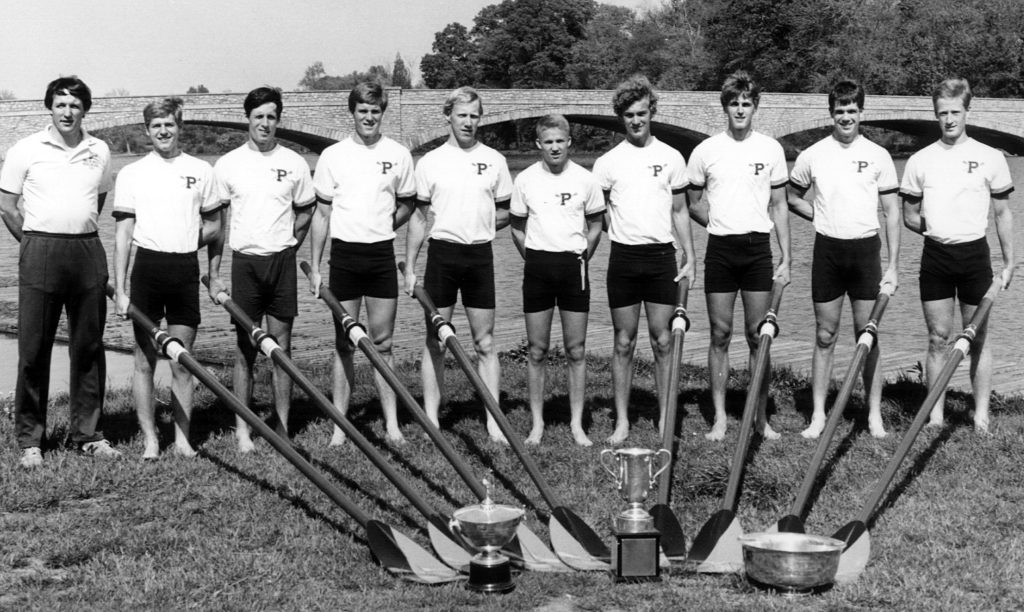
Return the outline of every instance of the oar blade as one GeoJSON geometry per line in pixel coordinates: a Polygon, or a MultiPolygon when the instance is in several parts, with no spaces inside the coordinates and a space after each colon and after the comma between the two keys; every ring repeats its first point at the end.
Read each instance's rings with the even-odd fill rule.
{"type": "Polygon", "coordinates": [[[436,519],[432,519],[427,522],[428,535],[432,546],[440,559],[450,567],[461,572],[468,573],[472,554],[466,550],[450,531],[446,525],[436,519]]]}
{"type": "Polygon", "coordinates": [[[779,519],[775,527],[778,532],[789,533],[805,533],[805,529],[804,524],[800,517],[795,515],[790,514],[779,519]]]}
{"type": "Polygon", "coordinates": [[[549,525],[551,541],[555,552],[565,564],[577,570],[586,571],[607,571],[611,569],[610,562],[610,550],[609,556],[603,559],[594,556],[578,541],[558,517],[552,515],[549,525]]]}
{"type": "Polygon", "coordinates": [[[574,569],[568,566],[552,551],[548,548],[537,534],[521,523],[517,528],[516,537],[510,545],[516,546],[516,550],[519,554],[524,567],[530,571],[553,572],[570,572],[574,569]]]}
{"type": "Polygon", "coordinates": [[[856,581],[865,569],[869,560],[871,547],[870,536],[866,524],[862,521],[856,520],[849,523],[835,533],[833,537],[846,543],[845,547],[842,551],[836,576],[836,582],[842,584],[856,581]]]}
{"type": "Polygon", "coordinates": [[[371,551],[385,569],[408,580],[425,584],[439,584],[456,581],[464,578],[459,573],[439,561],[414,541],[380,522],[372,520],[366,524],[367,537],[371,551]]]}
{"type": "Polygon", "coordinates": [[[569,534],[584,547],[591,556],[604,560],[610,560],[611,552],[607,545],[597,533],[580,517],[567,507],[561,506],[552,509],[552,517],[565,527],[569,534]]]}
{"type": "Polygon", "coordinates": [[[686,539],[681,524],[672,509],[666,504],[656,504],[649,510],[653,518],[655,527],[660,532],[662,553],[671,561],[681,561],[685,559],[687,554],[686,539]]]}
{"type": "Polygon", "coordinates": [[[704,525],[694,540],[687,559],[693,570],[699,573],[729,573],[742,571],[744,567],[742,549],[739,539],[744,533],[738,519],[733,511],[724,509],[715,513],[704,525]]]}

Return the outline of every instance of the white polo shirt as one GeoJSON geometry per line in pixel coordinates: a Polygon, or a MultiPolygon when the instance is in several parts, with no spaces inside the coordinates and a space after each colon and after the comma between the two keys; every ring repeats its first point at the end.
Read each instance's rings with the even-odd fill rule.
{"type": "Polygon", "coordinates": [[[949,244],[968,242],[985,237],[992,196],[1008,194],[1014,189],[1005,156],[998,150],[969,138],[963,142],[949,146],[940,140],[922,149],[910,157],[905,168],[900,189],[902,195],[922,198],[921,214],[925,222],[924,235],[942,243],[949,244]]]}
{"type": "Polygon", "coordinates": [[[294,209],[303,209],[316,201],[308,163],[297,153],[280,145],[265,153],[258,150],[251,142],[246,143],[221,157],[214,166],[217,197],[231,206],[230,247],[237,252],[254,255],[272,255],[297,244],[294,234],[294,209]]]}
{"type": "Polygon", "coordinates": [[[880,227],[878,216],[879,195],[897,192],[899,185],[894,164],[888,152],[882,147],[859,135],[849,144],[842,143],[831,135],[814,144],[799,154],[790,174],[790,181],[796,186],[805,190],[813,186],[815,190],[813,222],[816,232],[829,237],[841,239],[856,239],[876,235],[880,227]]]}
{"type": "Polygon", "coordinates": [[[430,203],[434,218],[429,237],[461,244],[478,244],[492,241],[495,236],[495,203],[509,200],[512,192],[512,181],[504,156],[480,142],[467,150],[447,142],[422,157],[416,166],[415,175],[417,200],[430,203]]]}
{"type": "Polygon", "coordinates": [[[560,174],[552,174],[544,162],[538,161],[521,172],[514,181],[510,214],[528,219],[525,244],[526,248],[543,251],[583,253],[587,249],[586,216],[603,212],[605,208],[603,194],[594,175],[571,160],[560,174]]]}
{"type": "Polygon", "coordinates": [[[673,193],[679,193],[685,186],[686,161],[678,151],[653,137],[646,147],[638,147],[625,140],[597,159],[593,167],[593,171],[603,191],[609,192],[609,238],[614,242],[629,245],[675,243],[671,218],[673,193]]]}
{"type": "Polygon", "coordinates": [[[331,203],[330,236],[347,242],[371,243],[395,239],[393,216],[396,209],[396,198],[413,197],[416,191],[412,157],[407,149],[384,135],[373,146],[367,146],[354,135],[326,148],[318,159],[313,184],[318,197],[331,203]]]}
{"type": "Polygon", "coordinates": [[[709,206],[707,231],[715,235],[735,235],[753,232],[769,232],[775,227],[768,212],[772,189],[783,186],[788,182],[788,171],[783,148],[776,140],[753,130],[745,140],[737,141],[725,132],[714,135],[699,143],[692,153],[687,172],[687,181],[693,187],[704,189],[709,206]]]}
{"type": "Polygon", "coordinates": [[[21,140],[10,148],[0,171],[0,188],[10,193],[23,195],[24,201],[24,217],[23,230],[65,234],[83,234],[98,231],[98,196],[109,191],[112,185],[109,147],[105,142],[82,131],[82,141],[75,148],[67,148],[59,136],[53,133],[54,127],[50,126],[21,140]]]}
{"type": "Polygon", "coordinates": [[[203,213],[218,209],[220,202],[214,188],[213,169],[209,163],[184,153],[167,160],[154,151],[143,158],[124,167],[117,176],[113,213],[115,217],[126,215],[136,218],[132,239],[133,245],[156,251],[172,253],[188,253],[197,251],[203,213]]]}

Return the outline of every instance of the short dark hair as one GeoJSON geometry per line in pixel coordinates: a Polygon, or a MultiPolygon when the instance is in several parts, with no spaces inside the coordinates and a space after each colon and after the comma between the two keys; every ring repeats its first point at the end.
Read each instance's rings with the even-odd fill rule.
{"type": "Polygon", "coordinates": [[[537,138],[539,139],[543,131],[549,129],[558,129],[562,130],[568,135],[570,135],[570,126],[568,121],[562,114],[550,114],[542,117],[537,121],[535,129],[537,138]]]}
{"type": "Polygon", "coordinates": [[[348,98],[348,107],[350,112],[354,112],[356,106],[361,103],[379,106],[385,112],[388,104],[388,97],[387,92],[378,81],[363,81],[356,84],[351,91],[348,98]]]}
{"type": "Polygon", "coordinates": [[[69,76],[60,77],[50,82],[47,87],[44,99],[44,105],[48,110],[52,110],[53,100],[56,95],[70,95],[76,97],[82,102],[83,109],[86,113],[91,109],[92,97],[90,88],[80,79],[74,75],[69,76]]]}
{"type": "Polygon", "coordinates": [[[961,78],[950,78],[944,80],[936,86],[932,93],[933,107],[934,109],[939,98],[962,98],[965,109],[969,109],[973,95],[968,80],[961,78]]]}
{"type": "Polygon", "coordinates": [[[864,109],[865,91],[859,82],[847,79],[839,82],[833,87],[828,96],[828,103],[830,113],[834,111],[836,107],[855,103],[860,111],[864,109]]]}
{"type": "Polygon", "coordinates": [[[612,101],[613,109],[617,117],[621,117],[629,107],[645,98],[649,100],[651,115],[656,112],[657,95],[647,77],[636,73],[619,84],[614,91],[612,101]]]}
{"type": "Polygon", "coordinates": [[[750,99],[756,108],[759,104],[761,89],[754,79],[745,70],[738,70],[727,77],[723,83],[720,99],[723,109],[727,107],[732,101],[740,98],[745,95],[750,99]]]}
{"type": "Polygon", "coordinates": [[[243,106],[246,117],[250,116],[251,111],[258,107],[268,103],[275,103],[278,118],[280,118],[283,108],[282,96],[279,89],[268,86],[263,86],[250,91],[245,98],[243,106]]]}
{"type": "Polygon", "coordinates": [[[160,118],[170,116],[174,118],[176,125],[180,127],[182,124],[182,113],[183,99],[176,97],[169,97],[159,101],[148,103],[143,111],[144,124],[148,127],[149,123],[155,118],[160,118]]]}

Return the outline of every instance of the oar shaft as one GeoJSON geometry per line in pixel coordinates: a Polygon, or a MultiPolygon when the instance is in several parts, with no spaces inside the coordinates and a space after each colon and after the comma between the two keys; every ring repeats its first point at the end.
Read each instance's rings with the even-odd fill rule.
{"type": "Polygon", "coordinates": [[[220,298],[222,305],[239,324],[248,329],[259,347],[310,397],[320,410],[340,427],[356,446],[387,479],[393,483],[421,514],[428,518],[440,516],[384,458],[347,418],[319,391],[309,378],[304,375],[271,336],[257,326],[240,307],[224,294],[220,298]]]}
{"type": "Polygon", "coordinates": [[[690,323],[686,314],[689,278],[684,278],[679,281],[676,307],[671,319],[672,335],[672,344],[669,377],[666,389],[666,404],[662,448],[669,451],[669,464],[659,478],[657,503],[667,505],[669,501],[674,460],[675,460],[674,447],[675,428],[678,405],[680,370],[685,335],[690,323]]]}
{"type": "MultiPolygon", "coordinates": [[[[177,339],[171,338],[134,306],[130,305],[128,309],[129,317],[152,333],[166,355],[181,365],[217,396],[225,405],[242,419],[337,505],[365,529],[370,518],[349,500],[315,468],[298,453],[290,443],[284,440],[256,415],[191,355],[177,339]]],[[[108,287],[108,295],[112,295],[112,288],[108,287]]]]}
{"type": "Polygon", "coordinates": [[[864,331],[861,332],[852,360],[813,454],[807,471],[791,508],[790,515],[801,516],[817,479],[817,474],[826,454],[832,438],[842,418],[843,411],[855,388],[857,379],[875,342],[877,328],[889,300],[888,293],[880,293],[877,297],[864,331]]]}
{"type": "Polygon", "coordinates": [[[994,298],[1000,287],[999,283],[995,282],[979,305],[969,323],[957,339],[947,360],[934,381],[930,383],[929,391],[910,426],[871,494],[862,507],[856,519],[866,524],[895,476],[897,471],[924,425],[932,408],[942,395],[961,361],[967,355],[979,329],[984,327],[993,304],[994,298]]]}
{"type": "MultiPolygon", "coordinates": [[[[376,349],[372,341],[364,334],[359,334],[359,340],[353,343],[362,351],[376,371],[382,376],[395,393],[397,397],[408,410],[477,498],[483,500],[486,496],[486,489],[469,467],[460,457],[452,445],[429,419],[416,400],[376,349]]],[[[320,284],[320,296],[351,340],[358,325],[357,321],[348,313],[326,285],[320,284]]],[[[307,262],[303,262],[299,265],[307,275],[312,271],[307,262]]]]}
{"type": "Polygon", "coordinates": [[[451,352],[478,394],[485,407],[495,421],[542,496],[552,509],[562,506],[553,490],[547,484],[536,465],[528,453],[495,399],[480,376],[476,371],[470,359],[451,329],[451,325],[440,315],[426,291],[417,285],[414,289],[414,294],[432,320],[440,338],[444,338],[444,343],[451,352]],[[447,327],[450,333],[444,334],[443,327],[447,327]]]}

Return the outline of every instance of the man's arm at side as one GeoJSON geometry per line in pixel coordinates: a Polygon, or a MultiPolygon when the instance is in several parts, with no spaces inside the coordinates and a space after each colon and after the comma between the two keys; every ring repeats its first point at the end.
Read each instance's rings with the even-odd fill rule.
{"type": "Polygon", "coordinates": [[[310,290],[314,296],[319,296],[319,289],[321,282],[320,268],[330,226],[331,203],[318,197],[311,223],[310,251],[311,265],[312,270],[309,276],[310,290]]]}
{"type": "Polygon", "coordinates": [[[690,186],[686,188],[685,195],[689,216],[700,225],[706,228],[709,221],[709,204],[702,198],[704,189],[701,187],[690,186]]]}
{"type": "Polygon", "coordinates": [[[313,202],[300,208],[294,208],[294,225],[293,234],[297,242],[294,248],[298,249],[302,244],[309,230],[316,205],[316,199],[313,202]]]}
{"type": "Polygon", "coordinates": [[[789,210],[798,216],[809,221],[813,221],[814,214],[813,205],[804,198],[809,189],[790,183],[787,189],[787,197],[789,210]]]}
{"type": "Polygon", "coordinates": [[[900,203],[896,191],[880,195],[880,199],[883,216],[885,220],[885,228],[888,257],[888,263],[881,282],[882,285],[891,284],[894,293],[898,286],[898,268],[901,238],[900,203]]]}
{"type": "Polygon", "coordinates": [[[672,220],[675,237],[683,252],[683,258],[676,277],[677,281],[684,277],[688,278],[688,285],[691,289],[695,283],[696,269],[696,260],[686,194],[685,190],[672,195],[672,220]]]}
{"type": "Polygon", "coordinates": [[[396,199],[396,209],[393,218],[393,229],[397,230],[399,228],[407,222],[416,206],[415,196],[409,196],[396,199]]]}
{"type": "Polygon", "coordinates": [[[115,228],[114,255],[115,299],[115,313],[125,317],[130,301],[127,291],[127,276],[132,237],[134,232],[135,220],[134,215],[118,216],[115,228]]]}
{"type": "MultiPolygon", "coordinates": [[[[217,296],[220,292],[228,292],[227,288],[220,277],[220,271],[223,249],[225,241],[226,232],[221,230],[207,246],[209,286],[208,292],[210,297],[215,303],[219,303],[217,296]]],[[[227,200],[221,203],[220,213],[222,226],[226,224],[226,210],[231,201],[227,200]]]]}
{"type": "Polygon", "coordinates": [[[790,284],[791,248],[789,222],[789,212],[785,185],[772,188],[771,195],[770,211],[776,234],[782,258],[775,275],[783,284],[790,284]]]}
{"type": "Polygon", "coordinates": [[[13,237],[19,242],[22,240],[23,232],[24,217],[17,205],[21,194],[15,194],[4,190],[0,190],[0,216],[13,237]]]}
{"type": "Polygon", "coordinates": [[[412,295],[416,280],[415,269],[420,250],[426,238],[427,219],[430,203],[418,200],[408,222],[405,259],[405,287],[408,294],[412,295]]]}
{"type": "Polygon", "coordinates": [[[926,229],[926,221],[924,217],[921,213],[922,203],[922,198],[903,194],[901,194],[903,223],[906,227],[917,234],[923,234],[926,229]]]}
{"type": "Polygon", "coordinates": [[[589,262],[592,258],[600,242],[604,219],[605,212],[599,212],[585,217],[587,226],[586,234],[587,236],[587,244],[586,257],[589,262]]]}
{"type": "Polygon", "coordinates": [[[1009,203],[1009,193],[993,196],[992,201],[996,231],[1001,248],[1003,263],[1003,269],[1001,273],[1002,289],[1004,290],[1008,288],[1012,280],[1014,272],[1013,218],[1009,203]]]}
{"type": "Polygon", "coordinates": [[[495,201],[495,226],[496,230],[500,230],[509,225],[510,221],[510,199],[495,201]]]}
{"type": "Polygon", "coordinates": [[[510,229],[513,242],[520,255],[525,259],[525,242],[528,217],[516,215],[510,215],[510,229]]]}

